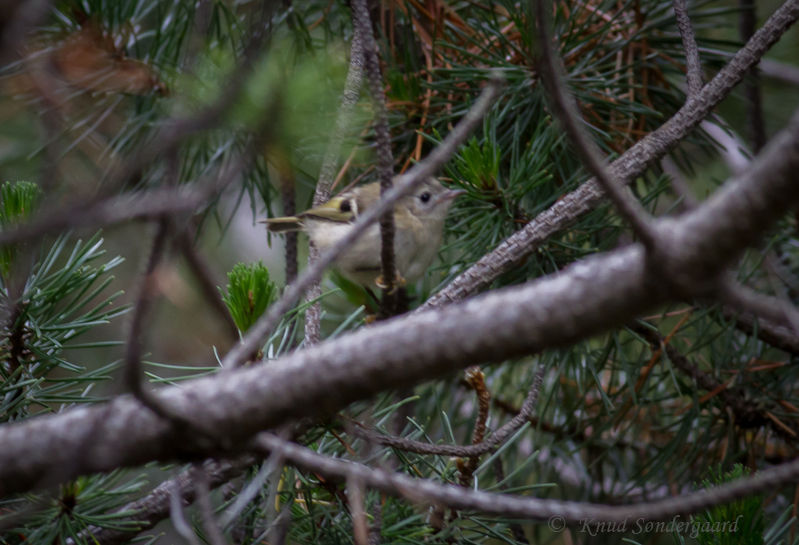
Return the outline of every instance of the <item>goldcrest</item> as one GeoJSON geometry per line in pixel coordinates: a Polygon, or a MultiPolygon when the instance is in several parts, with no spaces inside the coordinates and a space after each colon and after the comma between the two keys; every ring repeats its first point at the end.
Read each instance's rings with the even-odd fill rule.
{"type": "MultiPolygon", "coordinates": [[[[395,235],[394,239],[395,261],[401,280],[413,282],[421,277],[435,257],[441,244],[445,219],[454,198],[464,192],[459,190],[447,190],[437,179],[431,178],[419,186],[414,193],[401,199],[394,208],[395,235]]],[[[294,216],[273,218],[264,221],[271,232],[304,231],[319,250],[324,253],[346,235],[359,215],[380,200],[380,183],[373,182],[342,193],[323,204],[294,216]]],[[[374,223],[348,248],[340,254],[334,263],[335,268],[347,278],[369,288],[379,282],[381,270],[381,240],[379,224],[374,223]]]]}

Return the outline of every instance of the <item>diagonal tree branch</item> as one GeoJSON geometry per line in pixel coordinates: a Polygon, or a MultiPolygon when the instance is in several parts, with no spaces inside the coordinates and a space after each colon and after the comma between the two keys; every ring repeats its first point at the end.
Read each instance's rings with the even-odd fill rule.
{"type": "Polygon", "coordinates": [[[653,249],[657,240],[645,210],[624,188],[614,181],[606,166],[598,146],[590,139],[582,125],[582,121],[576,101],[568,92],[563,81],[564,68],[561,61],[553,50],[548,26],[547,9],[544,0],[537,0],[535,4],[537,36],[537,43],[540,55],[538,66],[541,71],[541,78],[553,107],[553,112],[569,138],[582,163],[594,177],[612,202],[623,219],[628,222],[647,248],[653,249]]]}
{"type": "MultiPolygon", "coordinates": [[[[334,180],[336,166],[339,156],[341,144],[345,136],[347,127],[350,122],[354,108],[357,103],[363,75],[363,54],[361,41],[357,34],[352,37],[349,68],[335,126],[323,159],[313,199],[313,207],[319,206],[330,198],[334,180]]],[[[316,281],[306,292],[306,301],[316,301],[307,308],[305,319],[305,344],[310,345],[319,342],[320,338],[321,304],[318,300],[321,296],[321,285],[316,281]]],[[[309,250],[308,265],[310,268],[319,257],[319,252],[313,243],[309,241],[309,250]]]]}
{"type": "Polygon", "coordinates": [[[222,366],[228,368],[235,367],[244,362],[246,357],[257,349],[262,340],[310,285],[318,281],[322,273],[344,249],[348,247],[384,212],[391,209],[398,200],[411,192],[426,179],[433,175],[454,153],[456,149],[478,124],[498,93],[501,84],[499,80],[491,80],[488,85],[473,106],[444,140],[427,158],[396,179],[394,188],[376,204],[361,215],[344,237],[339,240],[336,245],[320,256],[314,265],[305,270],[286,290],[280,300],[274,304],[270,308],[250,329],[240,344],[233,348],[223,360],[222,366]]]}
{"type": "Polygon", "coordinates": [[[36,238],[55,232],[79,228],[112,225],[138,219],[154,219],[162,215],[194,211],[198,207],[206,203],[209,196],[206,191],[188,186],[182,186],[174,188],[157,189],[139,193],[128,193],[94,202],[80,204],[66,209],[41,211],[33,220],[6,231],[0,232],[0,245],[6,245],[36,238]]]}
{"type": "MultiPolygon", "coordinates": [[[[325,415],[382,390],[409,385],[482,362],[494,362],[568,344],[626,322],[660,304],[680,298],[713,294],[730,263],[799,201],[799,184],[793,183],[799,163],[799,112],[782,132],[775,136],[746,172],[727,183],[699,207],[677,219],[661,219],[656,224],[661,239],[655,267],[640,245],[633,245],[575,263],[558,274],[521,286],[499,290],[461,304],[394,319],[293,353],[264,366],[246,368],[166,388],[156,394],[172,411],[196,422],[226,445],[234,445],[261,431],[296,417],[325,415]]],[[[0,496],[31,489],[50,467],[65,467],[63,478],[150,462],[197,456],[219,445],[191,445],[175,439],[172,425],[148,411],[132,396],[122,396],[103,406],[83,407],[0,427],[0,496]],[[97,438],[88,452],[81,438],[91,433],[97,438]]],[[[398,194],[404,183],[392,191],[398,194]]]]}
{"type": "Polygon", "coordinates": [[[41,209],[33,219],[12,229],[0,232],[0,246],[11,244],[40,237],[52,233],[72,229],[113,225],[139,219],[158,219],[164,216],[171,216],[194,212],[199,208],[205,206],[212,199],[240,177],[252,164],[251,150],[255,146],[248,146],[247,150],[240,156],[221,166],[215,175],[210,175],[195,183],[201,187],[194,187],[195,184],[155,189],[141,192],[130,192],[111,197],[99,197],[86,202],[77,203],[55,209],[41,209]]]}
{"type": "MultiPolygon", "coordinates": [[[[779,301],[737,283],[731,277],[724,286],[728,293],[720,296],[728,303],[722,307],[722,313],[726,319],[733,321],[736,328],[751,336],[755,336],[772,346],[793,354],[799,354],[799,340],[789,325],[796,331],[796,325],[791,323],[798,319],[795,309],[784,300],[779,301]]],[[[736,153],[727,153],[724,158],[732,172],[738,172],[749,163],[748,155],[744,155],[740,150],[746,148],[745,144],[731,137],[716,124],[704,121],[702,127],[709,131],[715,140],[719,140],[723,137],[732,141],[726,147],[728,152],[734,148],[736,153]]],[[[698,203],[688,191],[682,191],[685,202],[690,209],[698,203]]]]}
{"type": "MultiPolygon", "coordinates": [[[[673,6],[681,38],[685,49],[686,63],[686,80],[689,99],[699,95],[703,86],[702,71],[696,38],[687,9],[686,0],[673,0],[673,6]]],[[[745,38],[750,38],[751,34],[745,38]]]]}
{"type": "Polygon", "coordinates": [[[124,371],[125,383],[134,396],[150,409],[163,417],[167,417],[168,412],[151,393],[144,381],[144,373],[142,367],[142,344],[144,323],[156,290],[156,271],[165,251],[169,229],[169,220],[163,216],[158,222],[147,260],[143,279],[134,306],[124,359],[124,371]]]}
{"type": "MultiPolygon", "coordinates": [[[[628,184],[647,169],[653,162],[661,158],[675,146],[715,108],[743,78],[746,73],[799,17],[799,0],[788,0],[780,7],[702,90],[695,98],[687,103],[668,121],[638,142],[609,166],[610,175],[621,184],[628,184]]],[[[457,277],[441,291],[429,299],[422,308],[435,307],[460,300],[481,290],[536,250],[547,238],[571,224],[581,215],[591,210],[602,198],[601,188],[593,179],[561,198],[561,199],[457,277]]]]}

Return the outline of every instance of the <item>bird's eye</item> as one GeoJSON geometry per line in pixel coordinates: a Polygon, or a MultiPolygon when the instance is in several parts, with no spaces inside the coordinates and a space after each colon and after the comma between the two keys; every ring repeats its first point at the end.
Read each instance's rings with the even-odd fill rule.
{"type": "Polygon", "coordinates": [[[340,205],[339,208],[341,212],[350,212],[351,210],[351,205],[349,201],[350,200],[343,200],[340,205]]]}
{"type": "Polygon", "coordinates": [[[420,200],[424,203],[426,203],[430,200],[431,196],[432,195],[428,192],[424,192],[419,196],[420,200]]]}

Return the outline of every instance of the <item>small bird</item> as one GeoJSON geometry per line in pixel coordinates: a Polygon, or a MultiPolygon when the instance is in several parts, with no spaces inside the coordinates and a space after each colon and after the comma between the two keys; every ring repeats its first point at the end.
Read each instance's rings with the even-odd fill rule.
{"type": "MultiPolygon", "coordinates": [[[[434,259],[441,244],[445,219],[454,198],[465,192],[460,190],[447,190],[436,178],[431,178],[420,185],[414,193],[399,200],[394,208],[395,235],[394,239],[395,261],[399,276],[396,284],[403,285],[405,281],[414,282],[420,278],[434,259]]],[[[341,193],[323,204],[294,216],[272,218],[263,221],[271,232],[305,231],[320,252],[324,252],[336,244],[348,232],[359,215],[380,200],[380,186],[377,181],[341,193]]],[[[379,224],[374,223],[348,248],[335,260],[334,267],[347,278],[368,288],[375,284],[382,288],[385,284],[381,276],[381,240],[379,224]]]]}

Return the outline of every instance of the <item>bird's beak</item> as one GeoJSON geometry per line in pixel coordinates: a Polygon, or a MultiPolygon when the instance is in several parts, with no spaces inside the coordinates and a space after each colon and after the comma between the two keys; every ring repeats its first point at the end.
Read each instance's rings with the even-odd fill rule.
{"type": "Polygon", "coordinates": [[[458,189],[459,190],[448,190],[440,194],[436,200],[436,204],[448,201],[454,199],[460,195],[466,193],[466,191],[458,189]]]}

